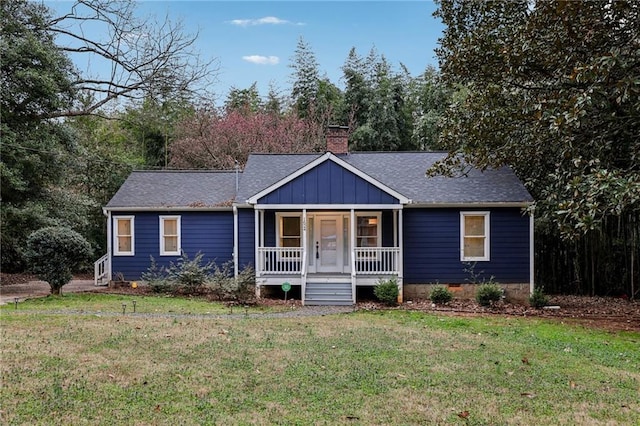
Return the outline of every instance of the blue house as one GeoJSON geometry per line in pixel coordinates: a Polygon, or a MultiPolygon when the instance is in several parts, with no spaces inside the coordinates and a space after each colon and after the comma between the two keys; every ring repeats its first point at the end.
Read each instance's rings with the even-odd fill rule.
{"type": "Polygon", "coordinates": [[[533,217],[523,212],[534,200],[510,169],[471,170],[461,177],[426,177],[425,171],[446,154],[429,152],[404,152],[348,153],[346,135],[342,127],[329,134],[326,154],[251,154],[243,171],[134,171],[104,209],[108,222],[108,253],[96,262],[96,284],[122,275],[126,280],[138,280],[150,265],[151,255],[160,266],[174,261],[184,252],[191,257],[198,252],[219,264],[232,260],[235,274],[248,264],[255,268],[258,294],[278,288],[288,281],[305,304],[351,304],[381,279],[396,278],[400,289],[400,300],[426,296],[432,284],[441,283],[462,294],[474,294],[469,269],[473,268],[473,274],[487,279],[491,276],[505,288],[507,296],[523,298],[533,289],[533,217]]]}

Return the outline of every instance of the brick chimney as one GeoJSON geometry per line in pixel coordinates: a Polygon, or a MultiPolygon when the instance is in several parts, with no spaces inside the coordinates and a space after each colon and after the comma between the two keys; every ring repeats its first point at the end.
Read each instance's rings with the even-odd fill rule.
{"type": "Polygon", "coordinates": [[[348,154],[348,145],[349,127],[345,126],[331,125],[327,129],[327,146],[326,150],[334,154],[348,154]]]}

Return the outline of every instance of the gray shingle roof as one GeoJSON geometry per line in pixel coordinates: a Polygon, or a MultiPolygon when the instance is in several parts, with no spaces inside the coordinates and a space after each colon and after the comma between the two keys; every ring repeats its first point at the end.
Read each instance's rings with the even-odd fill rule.
{"type": "Polygon", "coordinates": [[[134,171],[128,178],[109,202],[105,208],[137,208],[218,207],[231,206],[235,196],[235,172],[207,171],[134,171]]]}
{"type": "MultiPolygon", "coordinates": [[[[385,185],[412,200],[414,204],[522,203],[533,202],[532,198],[524,186],[509,168],[490,169],[483,172],[473,169],[466,176],[456,177],[426,177],[425,173],[435,162],[445,157],[446,153],[422,152],[389,152],[361,153],[355,152],[337,157],[385,185]]],[[[322,154],[262,154],[250,156],[242,177],[237,202],[242,203],[255,194],[267,188],[321,156],[322,154]]]]}
{"type": "MultiPolygon", "coordinates": [[[[242,205],[251,197],[273,185],[322,156],[324,154],[252,154],[240,176],[237,197],[235,193],[236,172],[204,171],[141,171],[133,172],[108,204],[106,208],[218,207],[231,205],[232,200],[242,205]]],[[[516,203],[526,204],[534,200],[523,185],[509,168],[491,169],[482,172],[473,168],[467,175],[459,177],[426,177],[425,172],[437,161],[445,157],[445,153],[421,152],[383,152],[379,153],[349,153],[337,157],[411,200],[413,204],[429,205],[446,204],[516,203]]]]}

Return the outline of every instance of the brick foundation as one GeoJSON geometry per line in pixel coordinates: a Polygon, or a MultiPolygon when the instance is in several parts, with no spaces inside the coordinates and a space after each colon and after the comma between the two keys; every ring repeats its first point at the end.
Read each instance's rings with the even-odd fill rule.
{"type": "MultiPolygon", "coordinates": [[[[499,283],[498,285],[505,290],[505,301],[515,303],[523,303],[527,301],[529,296],[530,287],[529,283],[511,283],[507,284],[499,283]]],[[[408,301],[412,299],[428,299],[432,287],[437,284],[404,284],[403,288],[404,302],[408,301]]],[[[479,284],[445,284],[441,284],[447,286],[453,294],[455,298],[466,299],[473,299],[475,296],[475,291],[479,284]]]]}

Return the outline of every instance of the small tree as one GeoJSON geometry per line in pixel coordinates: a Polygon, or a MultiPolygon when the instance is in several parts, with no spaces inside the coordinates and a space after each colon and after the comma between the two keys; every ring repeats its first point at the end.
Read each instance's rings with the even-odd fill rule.
{"type": "Polygon", "coordinates": [[[28,237],[27,244],[26,257],[29,264],[29,269],[40,279],[49,283],[51,290],[51,294],[59,295],[62,287],[72,279],[72,272],[76,270],[84,263],[89,260],[92,254],[91,246],[83,236],[67,227],[45,227],[34,232],[28,237]]]}

